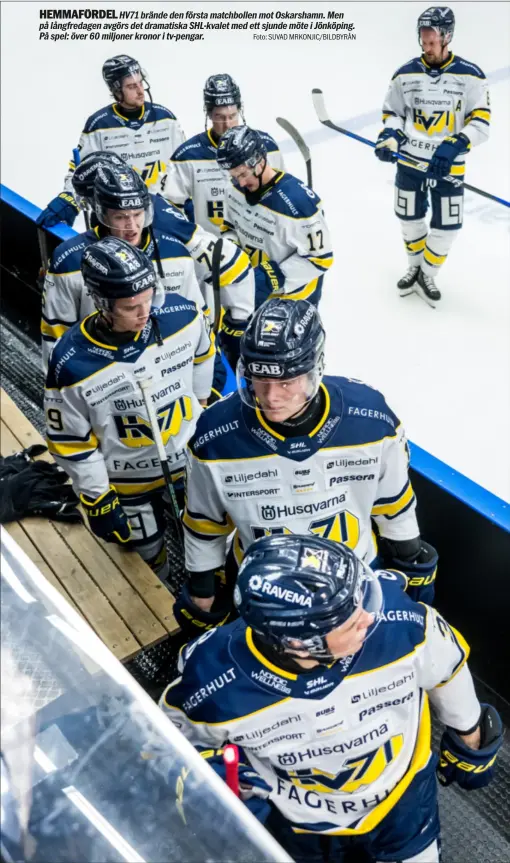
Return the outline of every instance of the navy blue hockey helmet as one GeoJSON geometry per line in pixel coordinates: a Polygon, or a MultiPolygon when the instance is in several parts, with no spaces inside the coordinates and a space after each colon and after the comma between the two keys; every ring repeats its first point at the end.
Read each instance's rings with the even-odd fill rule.
{"type": "Polygon", "coordinates": [[[226,107],[234,105],[240,110],[242,109],[241,95],[240,90],[237,84],[231,76],[227,74],[216,74],[208,77],[203,90],[204,110],[208,113],[217,107],[226,107]]]}
{"type": "Polygon", "coordinates": [[[111,164],[104,164],[97,167],[94,185],[94,209],[98,220],[110,228],[107,210],[119,210],[123,211],[136,210],[144,210],[144,228],[153,223],[153,203],[147,187],[138,173],[126,163],[121,167],[111,164]]]}
{"type": "Polygon", "coordinates": [[[326,641],[326,636],[347,621],[359,606],[374,615],[374,622],[366,634],[371,634],[377,624],[383,605],[382,590],[376,574],[345,545],[315,536],[292,535],[274,535],[256,540],[247,550],[239,570],[234,596],[234,602],[243,620],[268,643],[279,651],[306,650],[314,659],[329,661],[333,658],[326,641]]]}
{"type": "Polygon", "coordinates": [[[146,77],[138,61],[129,55],[117,55],[106,60],[103,65],[102,70],[102,76],[110,91],[114,98],[118,100],[122,98],[122,83],[125,78],[140,74],[144,82],[146,77]]]}
{"type": "Polygon", "coordinates": [[[127,165],[125,161],[119,157],[116,153],[107,151],[93,151],[85,156],[76,168],[72,177],[72,182],[75,193],[75,197],[80,201],[84,201],[88,206],[93,206],[94,188],[94,184],[98,167],[106,165],[112,165],[121,169],[126,169],[127,165]]]}
{"type": "Polygon", "coordinates": [[[267,160],[267,149],[259,132],[244,125],[230,128],[221,136],[216,155],[218,165],[225,170],[230,170],[245,165],[253,169],[262,161],[267,160]]]}
{"type": "Polygon", "coordinates": [[[277,298],[273,298],[262,304],[254,313],[241,339],[240,346],[240,356],[236,371],[238,390],[244,402],[253,408],[259,406],[253,385],[253,378],[273,379],[284,382],[305,375],[309,376],[309,384],[306,390],[305,401],[312,399],[317,392],[324,372],[325,331],[317,308],[306,300],[291,301],[277,298]]]}
{"type": "Polygon", "coordinates": [[[448,44],[453,39],[455,24],[455,18],[452,9],[448,7],[430,7],[419,16],[417,24],[418,40],[421,46],[421,28],[433,28],[443,39],[443,45],[448,44]]]}
{"type": "Polygon", "coordinates": [[[156,292],[159,287],[159,281],[150,258],[140,249],[117,237],[106,237],[95,243],[90,244],[85,250],[82,257],[81,270],[85,286],[99,311],[112,311],[114,301],[120,298],[136,296],[151,288],[156,292]]]}

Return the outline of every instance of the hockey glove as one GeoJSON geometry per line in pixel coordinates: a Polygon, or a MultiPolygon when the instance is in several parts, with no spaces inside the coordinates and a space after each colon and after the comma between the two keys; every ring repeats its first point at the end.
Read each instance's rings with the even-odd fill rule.
{"type": "Polygon", "coordinates": [[[80,494],[80,500],[86,511],[91,531],[97,536],[109,542],[113,542],[122,545],[126,544],[131,538],[131,529],[129,521],[120,503],[118,495],[114,487],[110,486],[109,490],[94,500],[84,494],[80,494]]]}
{"type": "Polygon", "coordinates": [[[254,268],[255,284],[255,308],[257,308],[264,302],[274,293],[282,293],[285,281],[285,277],[279,266],[276,262],[268,260],[263,262],[258,266],[254,268]]]}
{"type": "Polygon", "coordinates": [[[205,611],[199,608],[192,600],[188,583],[184,583],[179,594],[176,599],[173,610],[175,618],[184,633],[190,640],[195,638],[207,630],[223,625],[236,616],[231,597],[228,592],[220,588],[215,591],[215,598],[210,611],[205,611]]]}
{"type": "Polygon", "coordinates": [[[494,763],[503,741],[503,728],[501,718],[497,710],[492,705],[482,704],[482,711],[479,724],[481,736],[479,749],[473,749],[467,746],[457,731],[451,728],[447,727],[441,739],[439,764],[437,768],[438,779],[444,787],[455,781],[463,790],[473,790],[488,785],[494,776],[494,763]]]}
{"type": "Polygon", "coordinates": [[[426,603],[432,605],[435,593],[434,583],[436,578],[438,555],[435,548],[420,538],[404,541],[389,540],[381,536],[380,541],[380,553],[383,558],[386,568],[397,570],[404,573],[408,579],[407,594],[412,600],[426,603]]]}
{"type": "MultiPolygon", "coordinates": [[[[271,787],[248,763],[242,748],[238,746],[239,754],[238,776],[239,780],[239,797],[261,823],[265,822],[272,809],[268,799],[272,791],[271,787]]],[[[226,769],[223,758],[223,749],[200,750],[201,755],[220,777],[224,782],[226,778],[226,769]]]]}
{"type": "Polygon", "coordinates": [[[41,212],[36,221],[39,226],[49,228],[63,222],[70,226],[72,226],[80,209],[73,196],[67,192],[63,192],[50,201],[47,207],[41,212]]]}
{"type": "Polygon", "coordinates": [[[407,140],[406,135],[400,130],[389,128],[385,128],[380,133],[377,139],[375,147],[375,156],[382,161],[392,162],[397,161],[400,148],[407,140]]]}
{"type": "Polygon", "coordinates": [[[220,346],[231,368],[235,371],[240,352],[240,341],[246,329],[249,320],[236,320],[232,318],[230,311],[226,311],[222,319],[220,330],[220,346]]]}
{"type": "Polygon", "coordinates": [[[471,147],[469,139],[461,133],[460,134],[446,137],[437,148],[429,164],[428,171],[428,175],[435,178],[440,178],[448,175],[454,162],[456,157],[463,153],[468,152],[471,147]]]}
{"type": "Polygon", "coordinates": [[[0,456],[0,523],[7,523],[30,515],[47,517],[58,521],[81,522],[82,518],[78,508],[78,500],[71,485],[67,484],[68,478],[67,474],[55,464],[42,461],[34,462],[33,457],[47,451],[44,445],[34,445],[18,453],[4,458],[0,456]]]}

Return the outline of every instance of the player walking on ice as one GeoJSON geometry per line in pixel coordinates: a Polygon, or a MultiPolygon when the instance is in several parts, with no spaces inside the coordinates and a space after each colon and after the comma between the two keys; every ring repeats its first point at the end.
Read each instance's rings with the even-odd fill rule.
{"type": "Polygon", "coordinates": [[[456,234],[463,225],[465,157],[472,148],[488,140],[491,116],[489,92],[485,75],[479,67],[453,54],[450,49],[455,27],[454,13],[447,7],[430,7],[417,20],[418,39],[423,53],[400,67],[392,78],[384,103],[383,112],[384,128],[377,139],[375,155],[383,161],[398,161],[395,185],[395,212],[400,221],[409,264],[408,270],[397,284],[401,297],[416,292],[432,307],[442,298],[434,279],[446,259],[456,234]],[[404,161],[407,156],[429,164],[426,175],[404,161]],[[432,216],[429,229],[425,221],[430,190],[432,216]]]}
{"type": "Polygon", "coordinates": [[[493,777],[494,765],[502,740],[502,723],[496,708],[478,701],[466,661],[470,650],[463,637],[430,606],[413,602],[403,590],[400,573],[374,572],[347,547],[318,537],[281,535],[259,539],[248,548],[239,572],[234,601],[242,619],[205,633],[185,648],[180,657],[180,677],[168,686],[160,701],[161,708],[222,776],[222,747],[229,742],[241,748],[239,775],[241,797],[297,863],[342,861],[347,848],[363,853],[362,860],[439,863],[440,837],[436,776],[445,785],[455,782],[466,791],[486,786],[493,777]],[[431,750],[430,704],[446,729],[441,739],[439,760],[431,750]]]}
{"type": "Polygon", "coordinates": [[[227,576],[230,581],[252,541],[265,535],[309,533],[347,544],[368,564],[382,553],[385,563],[404,571],[409,579],[408,589],[413,597],[432,602],[438,557],[435,549],[421,538],[416,515],[416,501],[408,471],[409,456],[404,428],[379,391],[361,382],[338,376],[324,376],[325,334],[317,308],[305,300],[290,302],[276,298],[265,302],[254,314],[241,341],[241,354],[237,369],[238,391],[209,408],[200,418],[188,448],[187,498],[184,516],[186,564],[190,577],[176,602],[173,613],[190,633],[199,634],[205,626],[218,625],[225,617],[216,571],[227,563],[227,576]],[[380,534],[377,547],[372,530],[373,518],[380,534]],[[229,538],[235,529],[235,537],[227,556],[229,538]]]}

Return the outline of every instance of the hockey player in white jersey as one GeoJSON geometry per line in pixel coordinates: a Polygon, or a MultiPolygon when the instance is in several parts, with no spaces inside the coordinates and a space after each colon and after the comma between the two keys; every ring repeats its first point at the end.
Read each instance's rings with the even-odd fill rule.
{"type": "MultiPolygon", "coordinates": [[[[95,310],[94,302],[84,286],[80,265],[84,249],[106,235],[117,236],[142,249],[155,263],[162,283],[167,291],[175,291],[202,307],[203,303],[192,258],[182,243],[171,236],[153,228],[153,203],[147,188],[139,176],[128,166],[121,167],[103,162],[95,171],[94,213],[97,218],[94,227],[60,244],[53,253],[44,283],[41,326],[43,367],[46,371],[50,353],[58,338],[75,323],[95,310]]],[[[83,170],[89,171],[86,163],[83,170]]],[[[80,178],[82,168],[78,168],[80,178]]]]}
{"type": "MultiPolygon", "coordinates": [[[[212,254],[217,238],[212,234],[187,218],[179,208],[169,202],[159,194],[149,193],[154,212],[152,226],[183,243],[194,261],[197,279],[207,307],[212,310],[215,306],[212,285],[212,254]]],[[[246,253],[233,243],[224,238],[222,242],[222,252],[220,272],[221,307],[230,311],[234,318],[245,319],[252,313],[254,305],[254,278],[252,269],[246,253]]],[[[94,210],[94,182],[98,167],[106,162],[125,169],[127,164],[114,154],[103,151],[98,151],[88,155],[80,164],[73,174],[73,187],[81,206],[89,211],[93,228],[96,224],[94,210]]]]}
{"type": "Polygon", "coordinates": [[[399,292],[403,297],[415,291],[431,306],[442,298],[435,282],[435,276],[446,259],[456,234],[463,224],[465,157],[472,148],[488,139],[491,119],[490,100],[486,77],[479,67],[453,54],[450,49],[455,23],[453,11],[447,7],[430,7],[418,18],[418,39],[423,53],[400,67],[393,77],[384,102],[383,113],[384,128],[377,139],[375,155],[383,161],[398,161],[395,188],[395,212],[400,222],[410,268],[398,283],[399,292]],[[406,162],[406,155],[429,164],[426,175],[406,162]],[[429,229],[425,221],[430,189],[432,216],[429,229]]]}
{"type": "MultiPolygon", "coordinates": [[[[203,98],[205,117],[205,131],[194,136],[178,147],[172,157],[168,172],[161,182],[161,192],[168,200],[184,208],[188,216],[208,231],[219,236],[224,213],[225,195],[227,185],[225,176],[216,163],[216,153],[219,141],[224,132],[233,127],[245,122],[240,89],[229,74],[217,74],[209,77],[204,85],[203,98]]],[[[260,132],[268,153],[268,163],[280,172],[284,168],[282,156],[274,139],[265,132],[260,132]]]]}
{"type": "Polygon", "coordinates": [[[169,573],[164,542],[164,479],[138,380],[151,379],[151,394],[175,484],[182,480],[185,461],[185,447],[210,392],[214,361],[214,339],[197,304],[175,293],[166,294],[148,257],[139,248],[115,237],[107,237],[85,248],[81,264],[83,279],[97,310],[61,336],[51,356],[45,396],[48,447],[59,465],[67,471],[86,511],[92,532],[108,541],[122,543],[138,551],[163,581],[169,573]]]}
{"type": "Polygon", "coordinates": [[[362,382],[338,376],[323,377],[325,334],[317,309],[306,301],[289,302],[277,298],[269,300],[256,311],[241,341],[241,354],[237,369],[238,390],[202,414],[188,446],[187,494],[184,517],[186,564],[190,576],[173,609],[182,626],[193,632],[224,619],[224,604],[212,604],[218,588],[217,570],[228,562],[227,573],[230,580],[252,540],[267,535],[296,533],[322,536],[350,546],[366,563],[373,563],[379,553],[386,564],[404,570],[409,578],[409,595],[432,602],[438,556],[434,548],[421,538],[416,515],[416,502],[408,471],[409,454],[404,428],[380,392],[362,382]],[[372,518],[379,532],[378,546],[372,531],[372,518]],[[228,539],[235,529],[235,536],[227,559],[228,539]]]}
{"type": "Polygon", "coordinates": [[[240,791],[249,808],[265,794],[267,805],[255,812],[296,863],[342,861],[348,848],[365,861],[400,861],[404,863],[437,863],[441,857],[436,775],[444,786],[454,782],[467,791],[489,784],[502,738],[502,722],[494,707],[479,703],[466,661],[470,650],[463,637],[430,606],[412,601],[402,588],[403,576],[396,572],[373,572],[348,547],[314,536],[282,536],[258,539],[247,551],[234,592],[240,620],[207,632],[182,650],[178,678],[166,688],[159,706],[222,776],[222,747],[228,743],[241,747],[240,791]],[[446,728],[441,739],[439,760],[431,750],[430,704],[446,728]]]}
{"type": "MultiPolygon", "coordinates": [[[[184,134],[174,114],[164,106],[153,103],[146,75],[137,60],[127,55],[117,55],[105,61],[102,70],[103,78],[115,102],[93,113],[86,122],[77,148],[82,160],[88,153],[99,150],[106,150],[116,153],[138,171],[148,186],[159,183],[173,152],[184,139],[184,134]],[[145,101],[145,87],[148,91],[149,101],[145,101]]],[[[53,199],[37,219],[37,223],[48,228],[62,221],[72,226],[80,208],[73,194],[72,177],[76,165],[72,159],[64,183],[64,191],[53,199]]]]}
{"type": "MultiPolygon", "coordinates": [[[[227,191],[222,235],[235,242],[248,253],[255,272],[255,308],[271,296],[278,295],[290,300],[306,299],[317,305],[321,297],[324,275],[334,262],[330,237],[319,196],[291,174],[277,171],[270,166],[264,142],[259,133],[245,126],[230,129],[222,136],[217,153],[218,164],[230,174],[231,183],[227,191]]],[[[242,329],[226,315],[222,323],[222,345],[236,358],[242,329]]]]}

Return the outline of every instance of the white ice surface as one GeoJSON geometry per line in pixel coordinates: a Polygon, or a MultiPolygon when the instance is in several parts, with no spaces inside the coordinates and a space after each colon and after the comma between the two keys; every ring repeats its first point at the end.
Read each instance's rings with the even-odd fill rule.
{"type": "MultiPolygon", "coordinates": [[[[99,7],[133,11],[205,9],[342,11],[356,26],[357,41],[254,41],[250,32],[208,32],[204,41],[191,44],[165,42],[39,41],[39,3],[4,3],[2,10],[2,182],[42,207],[61,187],[66,165],[87,116],[109,101],[99,70],[106,57],[125,52],[136,56],[148,70],[154,99],[174,110],[189,136],[202,128],[201,90],[208,74],[227,71],[238,80],[244,97],[247,122],[274,135],[283,144],[288,170],[304,178],[304,162],[274,120],[280,114],[295,124],[312,144],[314,187],[322,196],[334,240],[336,263],[326,282],[321,309],[328,333],[327,371],[361,378],[384,391],[390,405],[404,420],[410,438],[430,453],[504,499],[510,500],[510,210],[467,192],[465,204],[465,224],[437,281],[444,297],[435,311],[415,296],[398,298],[394,284],[407,266],[397,221],[393,214],[393,168],[377,162],[370,148],[320,127],[309,98],[312,87],[322,87],[333,119],[374,140],[380,127],[374,113],[380,109],[390,76],[397,67],[418,53],[415,25],[425,2],[324,3],[148,3],[101,3],[99,7]]],[[[510,3],[462,2],[452,4],[458,21],[453,50],[496,77],[491,89],[493,120],[491,140],[468,155],[467,182],[510,200],[510,3]]]]}

